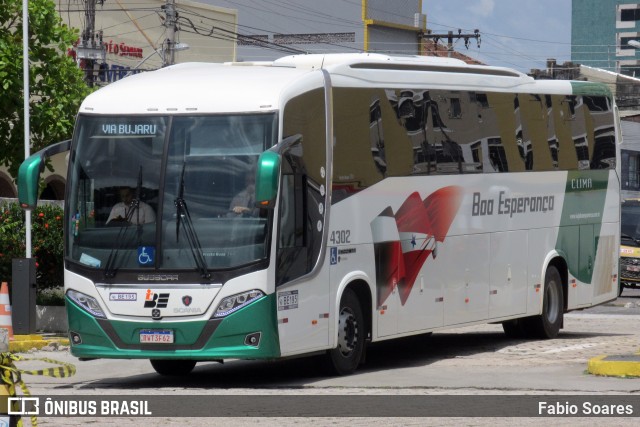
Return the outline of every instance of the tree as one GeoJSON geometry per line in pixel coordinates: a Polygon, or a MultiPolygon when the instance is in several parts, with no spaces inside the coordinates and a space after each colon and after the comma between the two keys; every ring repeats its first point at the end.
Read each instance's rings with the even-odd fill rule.
{"type": "MultiPolygon", "coordinates": [[[[83,74],[72,58],[65,53],[78,38],[78,31],[64,25],[57,11],[53,0],[29,0],[29,31],[30,141],[31,153],[35,152],[53,143],[70,138],[73,128],[75,116],[82,99],[91,91],[83,79],[83,74]]],[[[23,67],[22,0],[0,0],[0,165],[7,166],[12,176],[16,177],[18,168],[24,157],[23,67]]]]}
{"type": "MultiPolygon", "coordinates": [[[[60,287],[64,285],[63,276],[63,211],[61,207],[50,204],[44,204],[37,207],[33,212],[32,228],[33,234],[33,252],[36,263],[36,280],[38,292],[51,287],[60,287]]],[[[0,203],[0,280],[12,283],[12,259],[24,257],[25,247],[25,222],[24,213],[17,203],[0,203]]]]}

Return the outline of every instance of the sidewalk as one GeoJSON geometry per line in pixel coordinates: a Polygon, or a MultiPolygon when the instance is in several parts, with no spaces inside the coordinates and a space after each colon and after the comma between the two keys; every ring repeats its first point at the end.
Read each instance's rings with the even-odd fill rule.
{"type": "Polygon", "coordinates": [[[22,353],[27,352],[33,349],[40,350],[45,349],[57,350],[60,346],[69,346],[69,339],[61,335],[55,334],[32,334],[30,335],[14,335],[13,339],[9,341],[9,352],[14,353],[22,353]]]}
{"type": "MultiPolygon", "coordinates": [[[[636,350],[634,353],[620,354],[603,354],[589,359],[587,363],[587,372],[593,375],[602,376],[628,378],[640,378],[640,350],[636,350]]],[[[611,304],[611,306],[630,308],[635,307],[627,305],[619,305],[611,304]]]]}

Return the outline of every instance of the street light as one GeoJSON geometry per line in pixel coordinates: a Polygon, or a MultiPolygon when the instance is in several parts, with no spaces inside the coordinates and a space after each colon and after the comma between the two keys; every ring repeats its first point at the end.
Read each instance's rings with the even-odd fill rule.
{"type": "MultiPolygon", "coordinates": [[[[22,4],[23,48],[23,98],[24,120],[24,148],[25,160],[30,156],[30,115],[29,106],[30,98],[29,75],[29,49],[28,0],[23,0],[22,4]]],[[[32,257],[31,210],[25,210],[25,256],[28,260],[32,257]]]]}
{"type": "Polygon", "coordinates": [[[163,67],[167,65],[174,65],[174,53],[177,51],[183,51],[189,49],[189,45],[185,43],[175,42],[170,41],[172,40],[167,39],[163,45],[163,67]]]}
{"type": "Polygon", "coordinates": [[[191,47],[186,43],[177,42],[179,43],[175,43],[173,49],[176,51],[180,51],[187,50],[191,47]]]}

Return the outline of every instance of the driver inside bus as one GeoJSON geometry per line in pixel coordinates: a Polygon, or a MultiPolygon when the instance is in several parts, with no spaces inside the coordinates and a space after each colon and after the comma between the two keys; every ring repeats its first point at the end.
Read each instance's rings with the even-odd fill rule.
{"type": "Polygon", "coordinates": [[[255,173],[252,171],[245,176],[245,188],[233,198],[229,206],[229,212],[228,216],[256,216],[259,210],[255,208],[255,173]]]}
{"type": "Polygon", "coordinates": [[[139,200],[137,208],[134,206],[133,189],[129,187],[123,187],[119,189],[120,202],[112,207],[111,211],[106,223],[109,224],[122,224],[123,222],[127,222],[128,215],[130,215],[128,222],[135,225],[155,222],[155,214],[153,209],[147,204],[139,200]]]}

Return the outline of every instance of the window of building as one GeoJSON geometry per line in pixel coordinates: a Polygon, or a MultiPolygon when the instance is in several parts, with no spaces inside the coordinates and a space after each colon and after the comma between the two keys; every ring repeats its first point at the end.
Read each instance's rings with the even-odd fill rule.
{"type": "Polygon", "coordinates": [[[462,116],[462,110],[459,98],[451,98],[450,100],[450,104],[449,117],[452,118],[461,118],[462,116]]]}
{"type": "Polygon", "coordinates": [[[487,97],[486,93],[483,93],[469,92],[469,96],[470,102],[475,102],[480,106],[483,108],[489,108],[488,98],[487,97]]]}
{"type": "Polygon", "coordinates": [[[640,19],[640,9],[636,8],[632,8],[634,9],[621,9],[621,15],[620,20],[624,22],[635,21],[639,21],[640,19]]]}
{"type": "Polygon", "coordinates": [[[638,41],[640,38],[640,36],[634,35],[636,36],[630,36],[620,37],[620,48],[622,49],[629,48],[633,48],[629,44],[630,41],[638,41]]]}
{"type": "Polygon", "coordinates": [[[640,77],[640,64],[636,65],[621,65],[620,68],[620,72],[621,74],[633,77],[640,77]]]}

